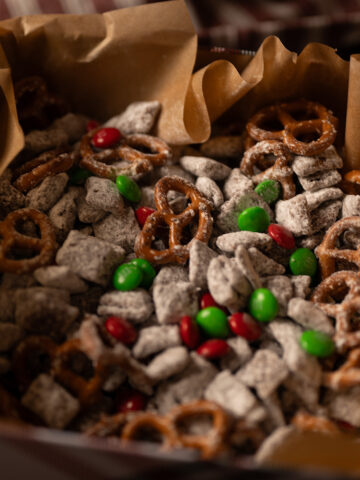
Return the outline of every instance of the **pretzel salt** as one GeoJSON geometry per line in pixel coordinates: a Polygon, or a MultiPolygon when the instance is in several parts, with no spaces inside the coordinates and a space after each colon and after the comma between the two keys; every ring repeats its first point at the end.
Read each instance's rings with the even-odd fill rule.
{"type": "Polygon", "coordinates": [[[278,104],[266,107],[257,112],[249,121],[246,126],[248,134],[256,141],[271,140],[275,140],[282,141],[292,153],[299,155],[317,155],[333,144],[336,136],[337,119],[332,115],[331,111],[327,109],[319,103],[305,100],[300,100],[291,102],[278,104]],[[315,134],[321,135],[318,139],[310,142],[304,142],[297,139],[301,135],[315,134]],[[283,129],[275,131],[265,128],[266,124],[270,123],[276,121],[282,123],[283,129]],[[298,121],[293,117],[297,113],[305,113],[307,117],[310,116],[316,118],[298,121]]]}
{"type": "Polygon", "coordinates": [[[194,185],[180,177],[174,176],[173,177],[168,176],[162,178],[156,183],[155,188],[154,197],[157,211],[148,216],[142,230],[138,236],[135,243],[135,252],[138,257],[143,258],[154,264],[179,263],[185,263],[189,256],[189,248],[190,242],[183,244],[183,231],[195,218],[198,213],[198,225],[193,238],[203,242],[207,243],[210,237],[212,229],[211,205],[209,201],[194,185]],[[191,202],[184,211],[178,214],[174,213],[169,204],[167,196],[169,191],[176,191],[185,195],[191,202]],[[152,243],[159,229],[165,226],[169,226],[169,247],[163,250],[156,250],[152,248],[152,243]]]}
{"type": "Polygon", "coordinates": [[[80,150],[82,159],[80,165],[89,170],[97,176],[115,180],[117,176],[122,175],[133,176],[142,173],[150,172],[154,167],[163,165],[171,156],[171,151],[168,145],[161,139],[153,136],[142,134],[132,134],[124,137],[120,140],[118,145],[113,148],[108,148],[101,151],[94,151],[91,144],[92,137],[99,129],[91,131],[84,135],[81,141],[80,150]],[[130,164],[127,166],[117,166],[113,164],[124,160],[130,164]],[[149,149],[151,153],[144,153],[140,150],[145,148],[149,149]]]}
{"type": "Polygon", "coordinates": [[[352,322],[352,317],[360,311],[360,278],[357,273],[350,271],[339,271],[326,278],[315,289],[312,295],[311,300],[326,314],[336,319],[336,330],[334,338],[338,351],[343,351],[356,346],[360,346],[360,330],[353,331],[352,322]],[[336,303],[333,301],[342,299],[341,303],[336,303]]]}
{"type": "Polygon", "coordinates": [[[56,251],[56,241],[54,228],[47,216],[43,213],[37,210],[29,208],[25,208],[11,212],[0,224],[0,236],[1,240],[0,247],[0,272],[4,272],[20,274],[32,272],[39,267],[47,265],[52,262],[56,251]],[[19,223],[30,220],[38,226],[40,231],[40,238],[28,236],[21,233],[16,228],[19,223]],[[19,249],[36,253],[32,258],[14,259],[13,255],[19,249]]]}
{"type": "Polygon", "coordinates": [[[316,248],[315,253],[319,260],[322,277],[324,279],[336,271],[336,261],[344,260],[355,265],[360,269],[360,246],[357,250],[345,249],[340,249],[336,248],[339,237],[347,230],[351,230],[360,231],[360,216],[355,216],[351,217],[346,217],[339,220],[330,227],[326,233],[320,245],[316,248]]]}
{"type": "Polygon", "coordinates": [[[240,166],[240,170],[247,175],[252,177],[252,179],[255,183],[259,183],[266,179],[272,179],[277,181],[282,185],[283,199],[287,200],[295,196],[296,190],[293,178],[292,169],[288,166],[291,160],[291,156],[286,146],[280,142],[273,140],[264,140],[266,141],[261,141],[250,148],[245,152],[240,166]],[[256,166],[260,167],[266,164],[265,155],[269,154],[273,154],[276,158],[275,162],[271,162],[272,166],[266,166],[264,171],[254,176],[256,166]]]}
{"type": "Polygon", "coordinates": [[[15,180],[13,184],[17,189],[23,192],[26,192],[38,185],[44,178],[68,171],[73,166],[75,158],[72,154],[67,152],[68,148],[59,148],[43,153],[36,158],[27,162],[14,171],[13,176],[15,180]]]}

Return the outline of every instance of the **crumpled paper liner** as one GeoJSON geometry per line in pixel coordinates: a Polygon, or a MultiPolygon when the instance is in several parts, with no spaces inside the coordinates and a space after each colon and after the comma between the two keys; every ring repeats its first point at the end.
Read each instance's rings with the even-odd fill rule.
{"type": "Polygon", "coordinates": [[[4,96],[0,137],[3,150],[0,162],[0,172],[4,169],[23,146],[23,136],[16,119],[13,96],[8,67],[9,63],[15,80],[29,74],[39,74],[45,77],[51,88],[68,99],[75,110],[89,115],[102,121],[120,112],[132,101],[159,100],[163,106],[156,133],[172,144],[202,143],[210,136],[212,122],[225,113],[226,119],[244,122],[260,107],[281,100],[303,97],[319,101],[333,110],[340,120],[339,144],[342,144],[346,125],[346,139],[347,165],[360,165],[360,141],[355,133],[360,119],[356,109],[358,93],[354,59],[351,65],[339,57],[332,48],[316,43],[310,44],[298,55],[286,49],[277,37],[267,37],[253,59],[243,55],[208,53],[208,63],[193,74],[197,50],[197,40],[184,0],[175,0],[93,15],[50,15],[28,16],[0,22],[0,45],[5,53],[0,52],[1,67],[0,86],[4,96]],[[349,73],[351,77],[348,115],[346,114],[349,73]]]}

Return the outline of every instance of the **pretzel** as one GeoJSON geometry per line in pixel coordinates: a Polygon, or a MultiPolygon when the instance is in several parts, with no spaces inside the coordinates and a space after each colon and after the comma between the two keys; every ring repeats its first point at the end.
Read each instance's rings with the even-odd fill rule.
{"type": "Polygon", "coordinates": [[[14,90],[19,120],[23,127],[27,129],[44,128],[55,118],[64,115],[68,110],[68,105],[62,98],[57,95],[50,93],[47,88],[45,81],[40,76],[29,76],[15,83],[14,90]]]}
{"type": "Polygon", "coordinates": [[[119,144],[113,148],[108,148],[102,151],[96,152],[92,148],[91,143],[92,137],[99,129],[88,132],[83,136],[80,147],[81,157],[80,165],[98,176],[114,180],[120,175],[134,176],[140,173],[145,173],[151,171],[154,167],[163,165],[171,157],[171,151],[168,145],[161,139],[153,136],[142,134],[134,134],[123,137],[119,144]],[[129,166],[120,166],[112,165],[112,163],[121,161],[123,160],[129,162],[129,166]],[[141,148],[148,148],[152,153],[142,153],[141,148]]]}
{"type": "Polygon", "coordinates": [[[203,458],[212,458],[218,455],[224,448],[225,437],[228,429],[228,418],[224,411],[215,403],[203,400],[199,400],[185,405],[181,405],[171,410],[168,416],[170,423],[177,432],[178,440],[182,446],[200,450],[203,458]],[[178,423],[187,418],[191,417],[195,417],[200,414],[206,414],[211,415],[213,421],[211,430],[203,435],[198,435],[186,434],[179,432],[178,423]]]}
{"type": "MultiPolygon", "coordinates": [[[[42,352],[49,356],[50,362],[50,371],[57,380],[77,396],[82,406],[87,407],[95,402],[98,398],[103,385],[106,381],[111,373],[114,366],[121,367],[127,372],[131,371],[134,372],[135,368],[124,351],[120,351],[110,349],[104,352],[100,357],[94,369],[93,375],[90,379],[86,379],[71,369],[68,364],[71,356],[77,353],[86,353],[79,339],[75,338],[66,341],[59,346],[46,336],[33,336],[27,338],[20,343],[15,351],[13,363],[13,370],[18,382],[20,388],[24,390],[29,386],[33,379],[33,375],[28,366],[34,353],[42,352]]],[[[135,373],[144,375],[144,382],[146,376],[144,372],[136,371],[135,373]]]]}
{"type": "Polygon", "coordinates": [[[32,272],[41,266],[48,265],[52,260],[56,251],[56,241],[54,228],[47,216],[43,213],[37,210],[29,208],[25,208],[11,212],[0,224],[0,236],[2,240],[0,246],[0,271],[4,272],[20,274],[32,272]],[[18,222],[31,220],[39,227],[41,238],[27,236],[19,232],[16,228],[18,222]],[[37,252],[37,254],[31,258],[15,259],[11,256],[16,253],[16,249],[23,249],[27,251],[37,252]]]}
{"type": "Polygon", "coordinates": [[[325,433],[336,434],[341,432],[335,423],[325,417],[315,416],[308,413],[300,410],[294,416],[290,423],[303,432],[307,431],[325,433]]]}
{"type": "Polygon", "coordinates": [[[162,178],[156,183],[155,188],[154,197],[157,211],[148,216],[142,230],[138,236],[135,243],[135,252],[138,257],[143,258],[155,264],[177,263],[181,264],[185,263],[189,256],[189,247],[191,242],[182,245],[182,234],[185,227],[190,224],[198,212],[198,226],[194,238],[207,244],[210,237],[212,229],[211,204],[207,198],[201,193],[189,182],[179,177],[175,176],[171,177],[167,176],[162,178]],[[183,193],[192,201],[184,211],[175,215],[168,202],[167,193],[172,190],[183,193]],[[165,225],[169,226],[169,248],[162,250],[156,250],[152,248],[152,243],[158,230],[165,225]]]}
{"type": "Polygon", "coordinates": [[[291,102],[278,104],[266,107],[257,112],[249,121],[246,126],[247,132],[253,139],[258,141],[269,140],[275,140],[282,141],[288,148],[293,153],[300,155],[317,155],[324,151],[334,142],[336,135],[337,120],[332,113],[319,103],[305,100],[298,100],[291,102]],[[262,128],[263,124],[264,125],[273,121],[278,121],[284,126],[282,130],[273,130],[262,128]],[[307,143],[296,139],[300,135],[314,134],[313,133],[320,135],[318,139],[307,143]],[[307,116],[315,116],[315,119],[298,121],[292,115],[302,112],[307,116]]]}
{"type": "Polygon", "coordinates": [[[280,142],[273,140],[264,140],[254,145],[245,152],[240,165],[240,170],[247,175],[252,177],[252,179],[255,183],[259,183],[266,179],[272,179],[277,181],[281,184],[283,193],[283,199],[286,200],[295,196],[296,190],[292,175],[292,170],[288,165],[291,159],[291,155],[285,145],[280,142]],[[276,158],[275,162],[272,166],[268,167],[264,156],[268,154],[273,154],[276,158]],[[264,171],[254,176],[254,167],[259,165],[267,167],[264,171]]]}
{"type": "Polygon", "coordinates": [[[354,264],[360,269],[360,249],[355,250],[345,249],[341,250],[335,247],[340,236],[347,230],[353,230],[360,231],[360,216],[355,216],[351,217],[346,217],[339,220],[330,227],[326,233],[320,245],[315,250],[316,255],[319,259],[319,261],[322,277],[324,279],[336,271],[336,260],[344,260],[354,264]]]}
{"type": "Polygon", "coordinates": [[[34,159],[27,162],[14,171],[13,176],[14,182],[13,184],[19,191],[26,192],[38,185],[43,179],[49,176],[53,176],[59,173],[69,170],[74,165],[74,156],[67,152],[68,148],[59,148],[44,153],[34,159]]]}
{"type": "Polygon", "coordinates": [[[360,385],[360,348],[357,348],[350,351],[348,355],[347,359],[343,365],[337,370],[333,372],[327,372],[323,374],[323,385],[333,390],[337,390],[348,389],[360,385]]]}
{"type": "Polygon", "coordinates": [[[360,311],[360,276],[354,272],[348,271],[339,271],[326,278],[317,286],[312,295],[311,300],[324,312],[328,315],[336,319],[336,331],[334,340],[339,351],[343,351],[360,345],[360,330],[356,331],[352,331],[352,316],[360,311]],[[335,299],[346,294],[341,303],[334,303],[335,299]]]}

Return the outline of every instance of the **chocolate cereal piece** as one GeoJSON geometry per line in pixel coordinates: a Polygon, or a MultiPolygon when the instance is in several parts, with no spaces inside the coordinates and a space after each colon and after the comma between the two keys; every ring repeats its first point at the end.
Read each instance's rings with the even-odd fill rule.
{"type": "Polygon", "coordinates": [[[172,325],[166,325],[162,326],[156,326],[144,328],[139,332],[139,336],[137,341],[133,348],[133,353],[134,357],[140,359],[148,357],[148,356],[161,351],[167,349],[181,345],[181,340],[178,326],[172,325]]]}
{"type": "Polygon", "coordinates": [[[180,164],[185,170],[198,177],[208,177],[214,180],[223,180],[228,177],[231,171],[230,167],[227,166],[221,162],[205,157],[200,157],[184,156],[180,158],[180,164]]]}
{"type": "Polygon", "coordinates": [[[124,112],[109,119],[104,125],[104,127],[113,127],[119,129],[123,134],[142,133],[146,134],[150,132],[160,111],[161,105],[158,101],[152,101],[148,102],[134,102],[129,105],[124,112]]]}
{"type": "Polygon", "coordinates": [[[237,248],[235,252],[235,258],[238,266],[240,270],[250,283],[252,285],[253,289],[257,289],[262,287],[262,283],[260,278],[254,267],[248,252],[246,248],[240,245],[237,248]]]}
{"type": "Polygon", "coordinates": [[[229,370],[233,372],[237,370],[242,366],[250,359],[252,355],[252,351],[248,343],[244,338],[239,336],[232,338],[228,338],[227,342],[231,350],[220,360],[221,368],[223,370],[229,370]]]}
{"type": "Polygon", "coordinates": [[[262,253],[261,251],[254,247],[250,247],[248,250],[248,253],[253,266],[256,271],[260,276],[274,275],[281,275],[285,273],[285,267],[279,263],[276,262],[272,259],[262,253]]]}
{"type": "Polygon", "coordinates": [[[69,179],[68,175],[65,173],[61,173],[54,176],[47,177],[36,187],[32,189],[27,193],[25,202],[27,207],[46,212],[52,207],[53,207],[63,194],[69,179]]]}
{"type": "Polygon", "coordinates": [[[335,147],[331,145],[323,152],[315,156],[306,156],[296,155],[293,160],[292,167],[295,173],[299,176],[303,176],[303,177],[314,174],[320,172],[342,168],[343,162],[341,158],[336,151],[335,147]]]}
{"type": "Polygon", "coordinates": [[[195,287],[191,283],[185,282],[178,282],[175,286],[173,283],[167,284],[156,284],[153,288],[153,299],[155,306],[155,310],[159,324],[168,324],[179,323],[181,318],[185,315],[195,316],[198,310],[198,301],[195,287]]]}
{"type": "Polygon", "coordinates": [[[54,265],[50,265],[45,267],[41,267],[34,271],[34,275],[38,282],[45,287],[49,287],[61,289],[69,291],[71,293],[82,293],[88,290],[88,285],[77,275],[67,266],[54,265]]]}
{"type": "Polygon", "coordinates": [[[301,185],[305,191],[315,191],[320,190],[324,188],[330,187],[337,184],[341,181],[342,177],[340,173],[335,170],[329,170],[331,171],[320,172],[304,177],[298,177],[299,181],[301,185]]]}
{"type": "Polygon", "coordinates": [[[212,259],[217,257],[219,255],[205,244],[205,243],[198,240],[194,239],[191,243],[189,251],[189,279],[192,284],[202,289],[207,289],[207,273],[210,263],[212,259]]]}
{"type": "Polygon", "coordinates": [[[331,336],[334,335],[334,328],[328,316],[318,308],[316,306],[314,303],[300,298],[292,298],[288,304],[288,316],[294,320],[305,328],[319,331],[331,336]]]}
{"type": "Polygon", "coordinates": [[[226,199],[231,199],[235,194],[242,195],[253,191],[255,186],[252,180],[241,172],[239,168],[232,169],[230,174],[226,180],[224,184],[223,192],[226,199]]]}
{"type": "Polygon", "coordinates": [[[183,371],[189,362],[190,358],[188,350],[182,346],[174,346],[176,347],[169,348],[155,357],[146,368],[147,373],[151,380],[155,383],[166,380],[168,378],[183,371]]]}
{"type": "Polygon", "coordinates": [[[347,217],[355,216],[359,216],[360,214],[360,195],[345,195],[343,200],[342,207],[342,218],[347,217]]]}
{"type": "Polygon", "coordinates": [[[233,232],[226,234],[221,235],[217,237],[216,242],[217,247],[224,252],[230,254],[235,252],[236,248],[240,245],[244,246],[246,248],[255,247],[264,252],[269,252],[273,246],[274,243],[270,236],[264,233],[253,232],[247,231],[239,231],[237,232],[233,232]]]}
{"type": "Polygon", "coordinates": [[[224,199],[223,194],[221,190],[218,186],[215,181],[208,177],[202,176],[203,177],[198,177],[195,184],[196,188],[208,198],[214,207],[214,208],[218,208],[224,203],[224,199]]]}
{"type": "Polygon", "coordinates": [[[121,246],[126,252],[133,252],[135,240],[140,231],[140,229],[133,210],[131,207],[128,207],[116,214],[111,214],[93,225],[95,237],[104,240],[109,243],[121,246]]]}
{"type": "Polygon", "coordinates": [[[136,324],[145,322],[150,317],[154,310],[154,306],[151,298],[147,291],[142,289],[135,289],[137,290],[127,292],[117,291],[111,291],[105,294],[99,299],[98,314],[102,316],[118,316],[136,324]]]}
{"type": "Polygon", "coordinates": [[[87,179],[85,184],[86,194],[85,199],[88,205],[95,208],[116,214],[120,213],[124,207],[124,201],[117,188],[115,183],[113,181],[103,178],[92,176],[87,179]]]}

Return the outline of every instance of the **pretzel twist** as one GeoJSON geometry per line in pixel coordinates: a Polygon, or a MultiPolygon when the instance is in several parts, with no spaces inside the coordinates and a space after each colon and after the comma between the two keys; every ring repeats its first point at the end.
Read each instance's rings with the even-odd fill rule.
{"type": "Polygon", "coordinates": [[[286,200],[295,196],[296,190],[293,178],[292,170],[289,166],[291,156],[285,145],[278,141],[272,140],[264,140],[254,145],[245,152],[240,165],[240,170],[247,175],[252,177],[252,179],[255,183],[259,183],[266,179],[272,179],[277,181],[281,184],[283,193],[283,199],[286,200]],[[269,154],[273,154],[276,158],[275,162],[269,167],[264,156],[269,154]],[[265,167],[265,170],[254,176],[254,170],[255,166],[261,167],[265,167]]]}
{"type": "Polygon", "coordinates": [[[340,433],[340,431],[336,424],[330,420],[324,417],[316,416],[310,414],[304,411],[300,410],[294,415],[290,423],[301,431],[309,431],[316,432],[333,434],[340,433]]]}
{"type": "Polygon", "coordinates": [[[357,250],[345,249],[341,250],[336,247],[339,237],[347,230],[351,230],[360,231],[360,217],[356,216],[351,217],[346,217],[339,220],[331,226],[325,235],[322,242],[314,251],[319,259],[319,261],[322,277],[324,279],[335,272],[336,266],[336,261],[340,260],[344,260],[353,264],[360,268],[360,246],[357,250]]]}
{"type": "Polygon", "coordinates": [[[210,237],[212,229],[211,205],[208,199],[201,193],[189,182],[177,176],[171,177],[167,176],[160,179],[155,186],[155,190],[154,195],[157,211],[148,216],[142,230],[138,236],[135,243],[135,252],[137,256],[145,259],[154,264],[178,263],[180,264],[185,263],[189,256],[189,250],[190,242],[184,245],[182,243],[182,237],[183,231],[194,219],[198,213],[198,224],[196,232],[193,238],[201,241],[207,243],[210,237]],[[192,201],[183,212],[176,214],[172,211],[167,198],[167,193],[172,190],[182,193],[192,201]],[[159,229],[165,225],[169,227],[169,248],[162,250],[156,250],[152,248],[152,243],[159,229]]]}
{"type": "Polygon", "coordinates": [[[80,149],[81,157],[80,165],[98,176],[114,180],[120,175],[124,175],[133,176],[142,173],[150,172],[156,166],[164,165],[167,160],[171,157],[171,151],[168,145],[161,139],[153,136],[142,134],[132,134],[125,137],[113,148],[108,148],[102,151],[96,152],[92,148],[91,143],[92,137],[99,129],[91,131],[84,135],[81,141],[80,149]],[[129,166],[117,166],[112,164],[123,160],[129,162],[129,166]],[[152,153],[143,153],[140,148],[148,148],[152,153]]]}
{"type": "Polygon", "coordinates": [[[323,375],[323,385],[333,390],[339,390],[348,389],[360,385],[360,348],[355,348],[349,352],[348,356],[344,364],[337,370],[333,372],[325,372],[323,375]]]}
{"type": "Polygon", "coordinates": [[[27,129],[44,128],[56,117],[64,115],[68,110],[68,104],[59,96],[49,92],[45,80],[38,76],[31,76],[22,79],[15,83],[14,90],[17,107],[17,111],[20,123],[27,129]]]}
{"type": "Polygon", "coordinates": [[[299,100],[291,102],[282,103],[266,107],[257,112],[249,121],[246,126],[248,134],[256,141],[271,140],[275,140],[282,141],[288,148],[293,153],[300,155],[317,155],[324,151],[335,141],[337,124],[337,119],[333,116],[331,111],[327,109],[319,103],[305,100],[299,100]],[[320,135],[319,139],[306,143],[297,139],[301,135],[314,134],[320,135]],[[282,124],[283,129],[275,131],[261,127],[276,120],[282,124]],[[315,116],[316,118],[308,120],[296,121],[293,115],[300,112],[306,114],[306,116],[315,116]]]}
{"type": "Polygon", "coordinates": [[[43,213],[37,210],[29,208],[25,208],[11,212],[0,224],[0,236],[2,239],[0,246],[0,272],[6,272],[20,274],[32,272],[39,267],[47,265],[52,261],[56,251],[56,241],[54,228],[47,216],[43,213]],[[39,227],[41,238],[27,236],[19,232],[16,227],[18,223],[27,220],[31,220],[39,227]],[[27,251],[38,252],[33,258],[13,259],[12,254],[17,249],[23,249],[27,251]]]}
{"type": "Polygon", "coordinates": [[[71,153],[68,153],[68,148],[64,147],[45,152],[36,158],[27,162],[14,171],[13,176],[14,182],[13,184],[19,191],[26,192],[38,185],[44,178],[58,174],[69,170],[73,166],[75,158],[71,153]]]}
{"type": "Polygon", "coordinates": [[[360,330],[353,331],[352,318],[356,313],[360,311],[360,276],[354,272],[348,271],[339,271],[326,278],[317,286],[312,295],[311,299],[322,311],[336,320],[336,330],[334,340],[339,351],[343,351],[360,345],[360,330]],[[333,303],[340,297],[344,297],[341,303],[333,303]]]}

